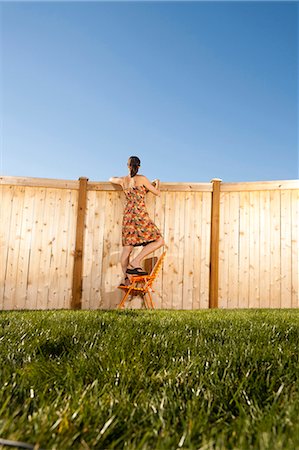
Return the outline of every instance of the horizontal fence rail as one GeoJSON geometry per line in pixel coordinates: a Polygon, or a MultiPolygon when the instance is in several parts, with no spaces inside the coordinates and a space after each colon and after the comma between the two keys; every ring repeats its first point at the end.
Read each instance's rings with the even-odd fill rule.
{"type": "MultiPolygon", "coordinates": [[[[232,308],[297,308],[299,304],[298,293],[299,181],[295,180],[242,183],[223,183],[217,178],[210,183],[160,183],[161,197],[147,194],[147,207],[150,215],[161,230],[167,244],[167,252],[162,272],[155,286],[154,300],[157,307],[171,309],[232,308]]],[[[122,277],[120,262],[122,213],[125,199],[121,189],[107,182],[91,182],[84,177],[77,181],[19,177],[0,177],[1,200],[0,211],[0,309],[54,309],[58,308],[113,309],[119,303],[121,292],[117,289],[122,277]]],[[[136,297],[129,307],[140,307],[141,301],[136,297]]]]}

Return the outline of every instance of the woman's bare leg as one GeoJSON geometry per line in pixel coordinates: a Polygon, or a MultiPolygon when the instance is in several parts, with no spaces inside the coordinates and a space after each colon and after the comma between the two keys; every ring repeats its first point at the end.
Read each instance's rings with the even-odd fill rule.
{"type": "Polygon", "coordinates": [[[147,244],[137,256],[131,261],[130,265],[135,268],[136,267],[140,267],[141,265],[142,260],[151,253],[158,249],[164,245],[164,240],[161,236],[159,239],[151,243],[147,244]]]}
{"type": "Polygon", "coordinates": [[[129,262],[129,258],[132,251],[133,250],[133,246],[124,246],[122,251],[121,258],[121,264],[124,275],[126,278],[126,272],[129,262]]]}

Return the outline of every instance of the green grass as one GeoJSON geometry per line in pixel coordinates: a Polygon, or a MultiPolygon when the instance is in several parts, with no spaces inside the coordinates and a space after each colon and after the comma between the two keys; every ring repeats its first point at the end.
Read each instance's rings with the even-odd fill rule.
{"type": "Polygon", "coordinates": [[[0,437],[39,445],[47,449],[245,449],[299,449],[299,363],[298,353],[299,331],[299,310],[262,310],[232,311],[214,310],[193,312],[181,311],[90,311],[0,312],[0,437]]]}

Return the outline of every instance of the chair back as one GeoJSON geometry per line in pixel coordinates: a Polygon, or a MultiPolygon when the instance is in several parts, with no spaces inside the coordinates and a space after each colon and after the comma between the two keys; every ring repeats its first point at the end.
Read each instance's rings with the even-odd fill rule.
{"type": "Polygon", "coordinates": [[[149,274],[151,273],[154,266],[157,262],[158,261],[158,257],[157,256],[153,256],[153,257],[148,258],[144,260],[144,262],[143,267],[144,265],[144,270],[149,274]]]}
{"type": "Polygon", "coordinates": [[[150,275],[153,281],[156,278],[162,266],[166,253],[166,251],[164,251],[160,256],[158,259],[151,272],[150,275]]]}

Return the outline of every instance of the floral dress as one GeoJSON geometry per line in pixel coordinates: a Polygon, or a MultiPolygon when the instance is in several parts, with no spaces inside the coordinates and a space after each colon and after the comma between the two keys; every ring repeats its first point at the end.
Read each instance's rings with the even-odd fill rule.
{"type": "Polygon", "coordinates": [[[145,186],[136,186],[124,190],[126,198],[126,203],[124,211],[122,227],[122,242],[123,246],[143,246],[158,239],[162,236],[160,231],[150,218],[146,208],[145,201],[146,190],[145,186]]]}

